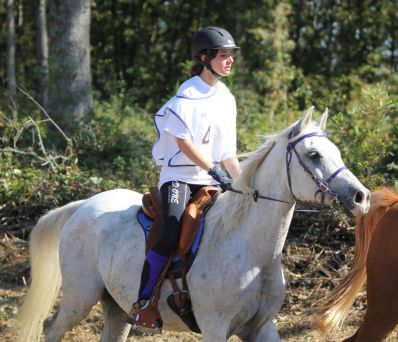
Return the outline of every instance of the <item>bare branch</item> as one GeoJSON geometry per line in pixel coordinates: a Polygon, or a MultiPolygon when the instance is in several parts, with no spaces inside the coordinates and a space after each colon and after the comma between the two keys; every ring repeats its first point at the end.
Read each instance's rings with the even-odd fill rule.
{"type": "Polygon", "coordinates": [[[56,128],[62,135],[66,140],[69,143],[73,142],[72,141],[63,131],[56,123],[51,117],[48,113],[32,96],[26,91],[17,85],[16,84],[17,89],[26,96],[45,114],[48,119],[56,128]]]}
{"type": "Polygon", "coordinates": [[[0,148],[0,152],[9,152],[22,155],[30,156],[35,158],[41,161],[45,161],[45,159],[44,158],[39,156],[36,152],[30,151],[24,151],[16,148],[6,147],[4,148],[0,148]]]}
{"type": "Polygon", "coordinates": [[[14,112],[14,119],[8,117],[0,112],[1,116],[3,116],[7,122],[9,126],[14,132],[13,136],[8,137],[11,139],[13,147],[9,146],[1,148],[0,152],[7,152],[30,157],[39,162],[43,166],[48,165],[53,169],[59,169],[58,161],[67,161],[68,157],[65,155],[59,155],[53,152],[47,152],[39,127],[40,124],[49,122],[56,127],[56,128],[67,141],[67,149],[72,150],[72,141],[54,121],[39,103],[35,99],[19,86],[17,86],[17,89],[26,96],[45,114],[46,118],[42,120],[36,121],[31,117],[29,116],[27,121],[23,122],[18,121],[14,112]],[[32,135],[33,146],[26,150],[18,146],[20,140],[28,129],[32,135]],[[38,143],[38,149],[36,152],[35,149],[36,143],[38,143]]]}
{"type": "Polygon", "coordinates": [[[10,100],[11,101],[13,106],[9,106],[10,110],[12,111],[14,120],[16,120],[18,117],[16,102],[15,102],[13,97],[11,95],[10,100]]]}
{"type": "Polygon", "coordinates": [[[29,117],[29,120],[36,129],[38,138],[39,140],[39,144],[43,154],[46,155],[47,155],[47,153],[43,143],[41,135],[40,130],[37,124],[33,119],[34,118],[29,117]]]}
{"type": "Polygon", "coordinates": [[[50,165],[52,169],[56,169],[59,168],[57,161],[58,160],[66,161],[68,158],[64,156],[60,155],[56,155],[48,154],[41,156],[35,152],[33,151],[27,151],[16,148],[6,147],[4,148],[0,148],[0,152],[6,152],[11,153],[32,157],[42,164],[42,166],[49,165],[50,165]]]}
{"type": "Polygon", "coordinates": [[[4,113],[0,111],[0,115],[9,123],[13,122],[11,121],[13,120],[11,120],[5,115],[4,114],[4,113]]]}

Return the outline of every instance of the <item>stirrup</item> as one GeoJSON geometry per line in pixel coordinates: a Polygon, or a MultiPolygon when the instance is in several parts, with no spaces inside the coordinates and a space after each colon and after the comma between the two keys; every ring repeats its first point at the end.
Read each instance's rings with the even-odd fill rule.
{"type": "Polygon", "coordinates": [[[133,330],[138,331],[143,333],[156,334],[161,334],[162,332],[163,321],[157,308],[152,302],[151,300],[141,300],[140,302],[134,303],[130,312],[130,316],[127,322],[131,325],[133,330]]]}

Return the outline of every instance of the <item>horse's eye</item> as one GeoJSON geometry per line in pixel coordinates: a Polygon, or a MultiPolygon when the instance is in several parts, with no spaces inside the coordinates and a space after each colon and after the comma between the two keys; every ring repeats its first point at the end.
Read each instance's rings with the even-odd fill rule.
{"type": "Polygon", "coordinates": [[[312,151],[308,153],[308,157],[313,160],[319,159],[320,158],[320,154],[316,151],[312,151]]]}

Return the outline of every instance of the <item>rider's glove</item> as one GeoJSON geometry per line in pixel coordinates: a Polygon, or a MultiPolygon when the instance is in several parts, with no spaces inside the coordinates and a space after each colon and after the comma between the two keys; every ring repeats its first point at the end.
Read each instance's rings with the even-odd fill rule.
{"type": "Polygon", "coordinates": [[[227,175],[221,168],[216,168],[218,167],[214,166],[213,167],[209,169],[208,173],[212,178],[218,182],[223,192],[227,191],[232,189],[232,184],[231,180],[227,175]]]}

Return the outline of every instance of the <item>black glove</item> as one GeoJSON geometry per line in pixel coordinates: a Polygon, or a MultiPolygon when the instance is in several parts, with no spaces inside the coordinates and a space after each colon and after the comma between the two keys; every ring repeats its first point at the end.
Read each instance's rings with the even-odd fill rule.
{"type": "Polygon", "coordinates": [[[213,166],[213,167],[209,169],[208,173],[212,178],[218,182],[223,192],[227,191],[232,189],[232,184],[231,180],[224,171],[220,168],[216,168],[216,166],[213,166]]]}

